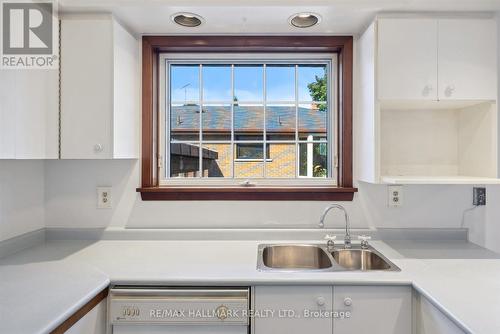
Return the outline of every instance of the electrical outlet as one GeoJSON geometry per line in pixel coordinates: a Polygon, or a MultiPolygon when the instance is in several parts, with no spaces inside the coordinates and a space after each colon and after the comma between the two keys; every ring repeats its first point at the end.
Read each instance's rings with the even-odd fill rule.
{"type": "Polygon", "coordinates": [[[388,186],[388,206],[391,207],[399,207],[403,205],[403,186],[388,186]]]}
{"type": "Polygon", "coordinates": [[[97,208],[102,209],[111,209],[112,207],[111,187],[98,187],[97,190],[97,208]]]}
{"type": "Polygon", "coordinates": [[[486,205],[486,188],[484,187],[474,187],[473,190],[473,205],[476,206],[482,206],[486,205]]]}

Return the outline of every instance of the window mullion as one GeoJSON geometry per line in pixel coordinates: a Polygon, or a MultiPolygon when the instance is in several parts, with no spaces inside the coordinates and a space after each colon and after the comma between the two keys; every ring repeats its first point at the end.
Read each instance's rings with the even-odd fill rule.
{"type": "Polygon", "coordinates": [[[263,64],[263,178],[267,178],[267,171],[266,173],[267,165],[266,167],[267,152],[266,148],[267,144],[266,142],[267,138],[267,121],[266,117],[267,105],[267,82],[266,84],[267,76],[267,64],[263,64]]]}
{"type": "Polygon", "coordinates": [[[199,153],[198,151],[199,157],[199,178],[203,178],[203,158],[202,137],[203,107],[204,102],[203,101],[203,66],[201,63],[199,66],[199,94],[200,98],[199,111],[199,141],[198,145],[199,153]]]}
{"type": "Polygon", "coordinates": [[[232,179],[236,178],[235,177],[235,148],[234,121],[234,99],[235,95],[234,86],[234,64],[231,64],[231,93],[232,97],[231,106],[231,150],[230,148],[231,156],[231,171],[232,179]]]}
{"type": "Polygon", "coordinates": [[[298,95],[298,65],[295,65],[295,149],[295,154],[296,164],[295,177],[298,178],[300,173],[300,156],[299,149],[300,147],[298,143],[299,139],[299,131],[298,126],[299,128],[298,95]]]}

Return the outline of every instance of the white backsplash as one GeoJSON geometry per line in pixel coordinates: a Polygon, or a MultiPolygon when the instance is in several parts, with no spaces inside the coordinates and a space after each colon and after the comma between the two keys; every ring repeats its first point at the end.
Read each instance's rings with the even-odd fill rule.
{"type": "Polygon", "coordinates": [[[0,160],[0,241],[25,233],[45,227],[44,192],[44,161],[26,160],[0,160]]]}

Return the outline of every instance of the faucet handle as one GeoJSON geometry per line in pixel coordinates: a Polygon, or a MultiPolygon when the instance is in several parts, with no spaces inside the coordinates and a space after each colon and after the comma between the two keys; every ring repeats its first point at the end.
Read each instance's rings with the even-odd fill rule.
{"type": "Polygon", "coordinates": [[[361,248],[363,249],[367,249],[369,245],[367,242],[373,238],[370,236],[364,235],[360,235],[359,237],[358,235],[358,240],[361,240],[361,248]]]}
{"type": "Polygon", "coordinates": [[[328,235],[325,235],[324,239],[328,241],[327,242],[328,251],[333,251],[333,250],[335,246],[334,240],[335,241],[337,237],[336,235],[332,235],[326,234],[328,235]]]}

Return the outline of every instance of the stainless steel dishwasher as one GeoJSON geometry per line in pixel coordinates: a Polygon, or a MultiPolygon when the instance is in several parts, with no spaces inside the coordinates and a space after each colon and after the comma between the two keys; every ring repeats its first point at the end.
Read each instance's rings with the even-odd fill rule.
{"type": "Polygon", "coordinates": [[[189,288],[116,286],[110,289],[108,301],[108,334],[169,334],[173,333],[182,334],[249,334],[249,288],[189,288]]]}

